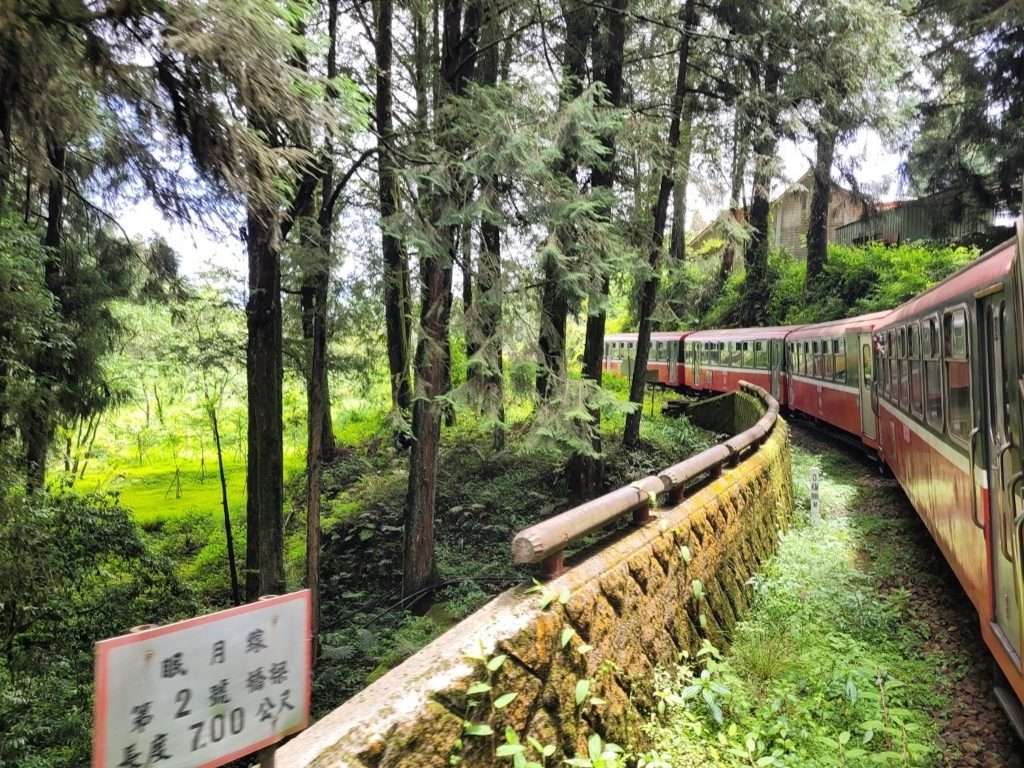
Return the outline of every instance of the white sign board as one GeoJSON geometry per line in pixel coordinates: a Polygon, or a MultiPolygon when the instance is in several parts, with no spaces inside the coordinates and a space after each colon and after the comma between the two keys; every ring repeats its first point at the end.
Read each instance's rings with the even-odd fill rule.
{"type": "Polygon", "coordinates": [[[311,684],[311,603],[308,589],[172,624],[101,641],[96,646],[93,768],[213,768],[268,746],[308,725],[311,684]]]}
{"type": "Polygon", "coordinates": [[[818,468],[812,468],[810,479],[810,520],[812,524],[817,524],[820,520],[820,492],[819,487],[820,481],[818,468]]]}

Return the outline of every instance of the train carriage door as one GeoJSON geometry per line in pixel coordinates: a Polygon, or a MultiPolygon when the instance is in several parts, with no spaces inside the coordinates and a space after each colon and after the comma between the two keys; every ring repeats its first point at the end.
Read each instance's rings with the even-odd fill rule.
{"type": "Polygon", "coordinates": [[[859,338],[859,344],[861,352],[859,384],[860,394],[860,404],[862,431],[864,436],[873,440],[877,439],[877,426],[875,409],[872,401],[873,383],[873,365],[872,338],[870,333],[860,333],[859,338]]]}
{"type": "Polygon", "coordinates": [[[1020,542],[1015,537],[1013,492],[1018,484],[1020,463],[1017,451],[1013,451],[1013,425],[1019,417],[1019,405],[1013,385],[1016,378],[1011,351],[1015,348],[1012,325],[1012,312],[1001,290],[982,299],[978,302],[979,336],[983,351],[985,398],[983,423],[990,518],[990,537],[995,621],[1004,644],[1019,656],[1021,649],[1021,605],[1022,591],[1020,563],[1021,553],[1020,542]]]}

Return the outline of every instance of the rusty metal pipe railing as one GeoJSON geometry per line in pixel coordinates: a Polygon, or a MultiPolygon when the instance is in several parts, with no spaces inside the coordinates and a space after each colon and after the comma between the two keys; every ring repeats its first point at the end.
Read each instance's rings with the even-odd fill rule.
{"type": "Polygon", "coordinates": [[[687,484],[705,474],[720,472],[723,466],[736,464],[745,450],[758,446],[771,432],[779,414],[778,402],[761,387],[742,381],[739,388],[758,399],[765,407],[765,412],[753,426],[723,442],[664,470],[657,476],[649,476],[566,511],[517,533],[512,542],[513,561],[518,564],[541,564],[545,577],[554,577],[564,569],[564,550],[575,541],[631,513],[634,523],[641,526],[652,518],[650,512],[660,494],[668,493],[673,503],[681,502],[687,484]]]}

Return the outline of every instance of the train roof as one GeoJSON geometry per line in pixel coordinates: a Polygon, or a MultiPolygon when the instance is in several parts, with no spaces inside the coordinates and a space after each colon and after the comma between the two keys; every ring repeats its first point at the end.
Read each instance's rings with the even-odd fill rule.
{"type": "MultiPolygon", "coordinates": [[[[659,332],[651,332],[650,337],[652,341],[675,341],[680,340],[689,335],[691,331],[663,331],[659,332]]],[[[607,334],[604,341],[608,342],[633,341],[637,339],[637,333],[627,333],[607,334]]]]}
{"type": "Polygon", "coordinates": [[[785,338],[789,333],[801,327],[797,325],[789,325],[785,326],[775,326],[733,329],[722,329],[698,331],[689,335],[687,341],[693,342],[700,341],[760,340],[785,338]]]}
{"type": "Polygon", "coordinates": [[[999,282],[1011,271],[1017,248],[1017,238],[1012,238],[990,250],[946,279],[925,292],[897,307],[878,328],[887,328],[905,321],[917,318],[961,301],[979,291],[999,282]]]}
{"type": "Polygon", "coordinates": [[[800,326],[787,337],[787,341],[792,341],[825,336],[839,336],[849,332],[865,332],[870,331],[881,324],[891,314],[892,310],[884,310],[858,316],[808,325],[800,326]]]}

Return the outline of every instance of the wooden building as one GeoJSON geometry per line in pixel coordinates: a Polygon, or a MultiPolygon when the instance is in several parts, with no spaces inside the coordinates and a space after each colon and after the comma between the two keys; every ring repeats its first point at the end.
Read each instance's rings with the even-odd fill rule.
{"type": "MultiPolygon", "coordinates": [[[[813,169],[809,170],[772,200],[769,225],[769,245],[771,249],[783,248],[793,256],[802,259],[806,258],[806,236],[809,223],[811,198],[813,193],[813,169]]],[[[828,215],[828,242],[835,242],[838,231],[844,226],[856,221],[865,215],[865,204],[855,196],[853,192],[833,182],[828,215]]],[[[698,252],[703,245],[715,239],[726,240],[730,214],[737,225],[742,225],[746,220],[745,210],[737,208],[723,211],[715,220],[697,233],[690,241],[690,248],[698,252]]]]}

